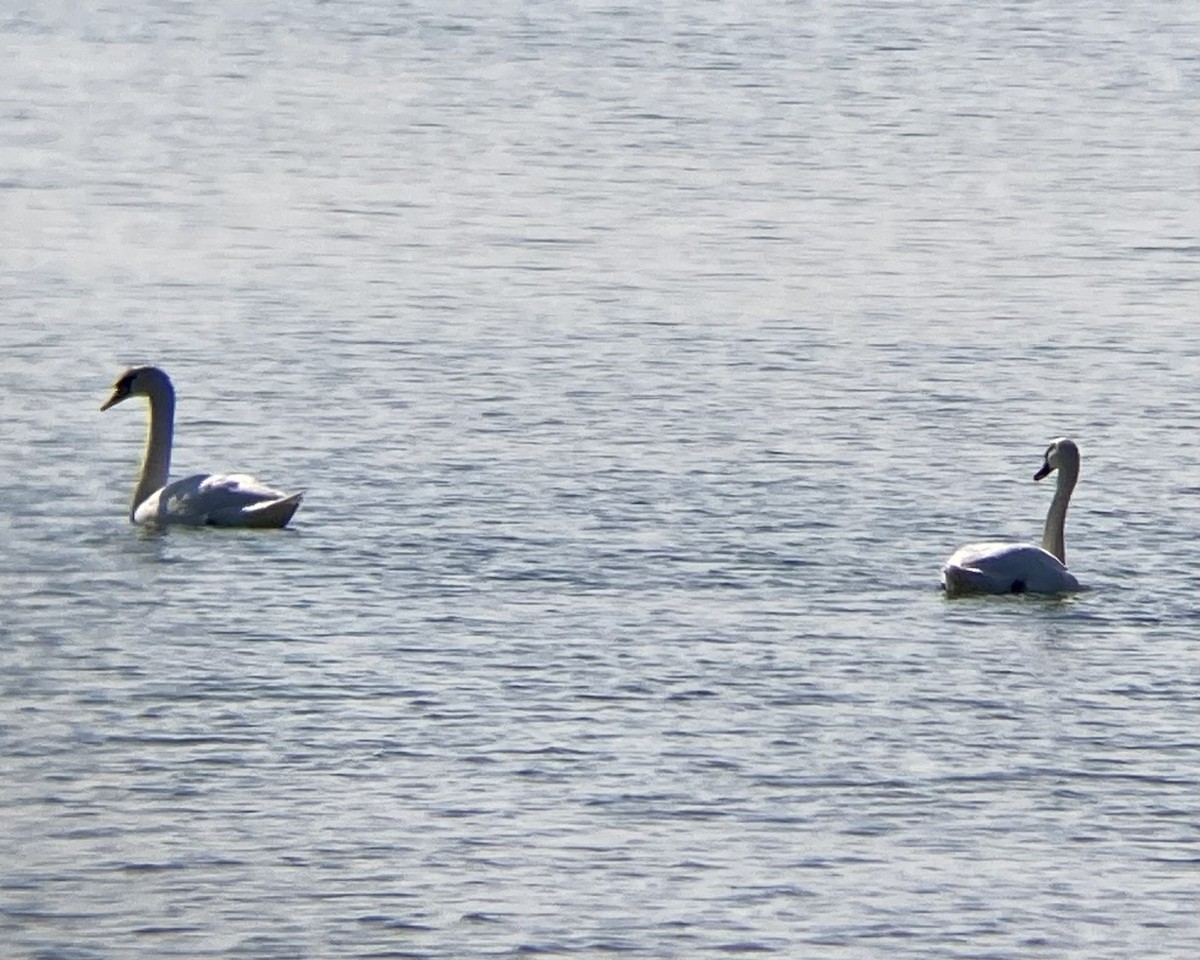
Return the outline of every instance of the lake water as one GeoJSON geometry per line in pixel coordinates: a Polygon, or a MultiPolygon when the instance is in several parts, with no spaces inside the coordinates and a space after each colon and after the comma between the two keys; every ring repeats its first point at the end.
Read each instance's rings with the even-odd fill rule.
{"type": "Polygon", "coordinates": [[[0,16],[0,367],[5,413],[0,453],[0,938],[13,959],[578,957],[1183,958],[1200,953],[1200,531],[1197,408],[1200,379],[1200,8],[1180,3],[667,3],[142,3],[9,5],[0,16]],[[170,371],[179,394],[174,472],[240,469],[308,495],[289,532],[135,531],[125,521],[145,424],[140,403],[97,412],[122,367],[148,361],[170,371]],[[937,588],[940,563],[969,539],[1038,539],[1051,490],[1031,480],[1050,438],[1075,437],[1085,461],[1066,530],[1071,568],[1091,590],[1067,599],[1016,597],[947,601],[937,588]]]}

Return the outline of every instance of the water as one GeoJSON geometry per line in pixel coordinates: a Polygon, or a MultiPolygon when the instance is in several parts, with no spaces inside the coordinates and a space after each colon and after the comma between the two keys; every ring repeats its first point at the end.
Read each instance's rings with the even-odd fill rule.
{"type": "Polygon", "coordinates": [[[1197,13],[1178,4],[837,5],[269,4],[12,7],[0,22],[0,279],[5,413],[0,474],[0,935],[11,958],[636,956],[1191,957],[1200,947],[1200,872],[1196,386],[1200,369],[1197,13]],[[308,496],[291,532],[134,531],[124,522],[144,421],[132,404],[97,413],[122,366],[150,360],[170,370],[180,394],[175,470],[244,469],[308,496]],[[936,590],[941,560],[967,539],[1037,537],[1051,492],[1031,479],[1048,439],[1063,433],[1080,441],[1084,472],[1068,521],[1069,562],[1091,591],[1066,600],[1017,597],[948,602],[936,590]]]}

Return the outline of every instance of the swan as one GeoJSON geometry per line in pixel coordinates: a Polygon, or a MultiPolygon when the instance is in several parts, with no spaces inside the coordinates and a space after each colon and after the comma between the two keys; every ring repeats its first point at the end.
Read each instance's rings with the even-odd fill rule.
{"type": "Polygon", "coordinates": [[[1043,465],[1033,477],[1038,482],[1054,471],[1058,471],[1056,490],[1047,514],[1041,546],[1026,543],[988,542],[968,544],[957,550],[946,562],[942,571],[942,584],[948,596],[972,593],[998,594],[1019,593],[1061,593],[1081,590],[1079,582],[1066,566],[1064,530],[1067,507],[1080,472],[1080,452],[1074,441],[1066,437],[1055,439],[1046,450],[1043,465]]]}
{"type": "Polygon", "coordinates": [[[140,366],[126,370],[114,383],[111,396],[99,407],[104,411],[132,397],[145,396],[149,405],[149,427],[143,462],[130,507],[130,521],[135,524],[167,525],[171,524],[263,528],[283,528],[300,505],[303,493],[288,494],[267,487],[253,477],[240,474],[197,474],[168,483],[174,426],[175,394],[171,380],[163,370],[153,366],[140,366]]]}

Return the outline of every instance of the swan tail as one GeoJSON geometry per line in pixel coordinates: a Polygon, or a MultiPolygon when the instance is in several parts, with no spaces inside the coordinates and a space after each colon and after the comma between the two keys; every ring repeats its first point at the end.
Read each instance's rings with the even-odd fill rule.
{"type": "Polygon", "coordinates": [[[267,500],[245,506],[228,515],[209,515],[208,524],[216,526],[233,526],[245,528],[268,529],[285,528],[300,505],[303,497],[302,492],[271,500],[267,500]]]}
{"type": "Polygon", "coordinates": [[[303,496],[302,492],[276,500],[255,505],[246,509],[245,514],[250,521],[249,526],[272,528],[284,528],[289,522],[301,503],[303,496]]]}
{"type": "Polygon", "coordinates": [[[977,569],[951,564],[944,566],[942,573],[942,584],[947,596],[952,597],[982,593],[993,593],[998,592],[992,579],[977,569]]]}

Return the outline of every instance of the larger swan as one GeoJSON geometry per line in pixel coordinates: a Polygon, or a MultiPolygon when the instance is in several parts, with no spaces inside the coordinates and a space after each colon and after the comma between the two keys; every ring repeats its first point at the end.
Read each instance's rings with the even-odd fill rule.
{"type": "Polygon", "coordinates": [[[1035,481],[1043,479],[1054,470],[1058,471],[1057,485],[1046,519],[1041,547],[1028,543],[988,542],[969,544],[956,551],[947,561],[942,570],[942,584],[948,596],[976,593],[995,594],[1022,593],[1062,593],[1081,590],[1079,582],[1066,566],[1064,531],[1067,508],[1080,471],[1080,453],[1076,444],[1069,438],[1057,438],[1046,450],[1043,464],[1034,477],[1035,481]]]}
{"type": "Polygon", "coordinates": [[[301,503],[302,493],[288,494],[269,488],[247,475],[197,474],[168,483],[173,436],[175,393],[171,381],[165,372],[155,366],[140,366],[125,371],[113,385],[111,396],[100,406],[103,411],[131,397],[146,396],[149,406],[149,429],[141,471],[132,499],[130,517],[131,523],[162,525],[170,524],[265,528],[283,528],[301,503]]]}

